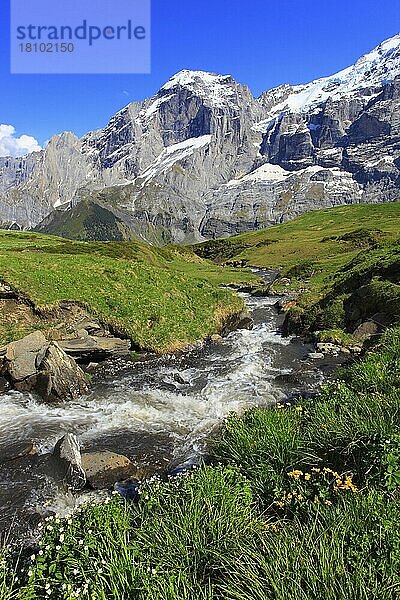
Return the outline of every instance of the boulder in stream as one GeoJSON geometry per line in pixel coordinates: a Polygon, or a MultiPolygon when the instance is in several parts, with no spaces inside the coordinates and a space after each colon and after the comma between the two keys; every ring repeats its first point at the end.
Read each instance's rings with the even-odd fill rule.
{"type": "Polygon", "coordinates": [[[112,487],[116,481],[126,478],[133,474],[135,467],[133,463],[125,456],[108,451],[100,451],[96,452],[82,453],[82,466],[85,472],[88,483],[95,489],[106,489],[112,487]]]}
{"type": "Polygon", "coordinates": [[[73,359],[67,355],[61,347],[55,342],[48,342],[42,332],[36,331],[18,341],[12,342],[0,350],[0,363],[1,375],[5,377],[16,390],[23,392],[35,391],[47,401],[74,400],[89,391],[88,383],[83,372],[73,359]]]}
{"type": "Polygon", "coordinates": [[[52,456],[51,455],[49,464],[52,475],[61,480],[71,489],[75,491],[82,490],[86,484],[86,475],[82,465],[82,461],[79,442],[76,436],[72,434],[67,434],[56,443],[52,456]]]}
{"type": "Polygon", "coordinates": [[[51,342],[44,353],[43,357],[38,366],[39,371],[36,388],[45,400],[75,400],[80,396],[88,393],[89,389],[85,374],[72,358],[68,356],[56,342],[51,342]]]}

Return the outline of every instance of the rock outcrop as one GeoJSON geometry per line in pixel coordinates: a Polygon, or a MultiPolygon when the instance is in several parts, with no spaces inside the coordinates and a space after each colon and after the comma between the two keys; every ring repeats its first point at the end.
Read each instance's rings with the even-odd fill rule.
{"type": "Polygon", "coordinates": [[[11,343],[0,350],[0,367],[1,375],[11,382],[12,386],[19,391],[33,391],[39,394],[45,401],[75,400],[80,396],[88,393],[89,387],[84,373],[72,358],[68,356],[56,342],[48,342],[45,337],[39,330],[19,340],[11,343]]]}
{"type": "Polygon", "coordinates": [[[283,85],[254,98],[247,87],[236,82],[231,77],[196,71],[182,71],[170,79],[151,99],[130,104],[117,113],[104,129],[92,132],[79,139],[71,133],[64,133],[51,139],[44,150],[24,158],[0,158],[0,222],[11,228],[37,228],[42,231],[83,239],[143,239],[152,243],[191,242],[261,228],[287,220],[308,210],[350,203],[394,201],[398,199],[400,184],[400,150],[398,144],[400,132],[400,35],[396,35],[361,58],[352,66],[332,76],[299,86],[283,85]]]}

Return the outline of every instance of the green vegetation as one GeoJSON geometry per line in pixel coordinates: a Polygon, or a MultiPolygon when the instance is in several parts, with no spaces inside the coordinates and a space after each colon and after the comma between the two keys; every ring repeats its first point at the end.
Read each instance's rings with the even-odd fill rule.
{"type": "Polygon", "coordinates": [[[257,267],[280,268],[284,271],[305,261],[317,261],[326,274],[335,272],[338,266],[346,264],[366,244],[370,247],[382,242],[398,239],[400,230],[400,203],[387,203],[389,204],[349,205],[310,212],[288,222],[262,230],[246,233],[223,240],[213,240],[194,246],[195,251],[200,253],[205,258],[217,259],[222,263],[232,260],[245,260],[250,265],[257,267]]]}
{"type": "Polygon", "coordinates": [[[272,409],[255,408],[241,416],[230,416],[211,449],[215,464],[164,483],[157,480],[143,484],[139,505],[127,504],[116,496],[99,505],[90,505],[71,517],[46,520],[38,547],[21,556],[5,549],[0,568],[0,594],[2,599],[101,600],[273,600],[394,600],[400,593],[400,418],[400,327],[387,331],[376,350],[340,373],[339,379],[326,385],[317,398],[292,405],[288,403],[272,409]]]}
{"type": "MultiPolygon", "coordinates": [[[[243,301],[231,291],[219,288],[220,284],[257,281],[250,272],[221,268],[199,258],[188,249],[173,247],[159,249],[133,242],[75,242],[34,233],[0,232],[0,279],[22,294],[44,313],[48,312],[62,301],[74,301],[86,307],[89,312],[129,337],[140,347],[163,352],[181,348],[188,344],[216,332],[227,316],[244,308],[243,301]]],[[[13,326],[18,334],[32,327],[22,315],[21,321],[12,325],[6,324],[0,331],[0,344],[10,340],[13,326]]]]}
{"type": "Polygon", "coordinates": [[[311,212],[289,222],[260,231],[243,234],[226,240],[215,240],[193,247],[201,256],[226,264],[246,264],[257,267],[281,269],[281,279],[274,284],[274,290],[280,292],[300,291],[297,305],[289,311],[286,327],[288,333],[298,333],[325,330],[343,331],[339,335],[343,340],[360,323],[377,313],[385,313],[390,323],[397,323],[400,319],[400,203],[371,205],[352,205],[311,212]]]}

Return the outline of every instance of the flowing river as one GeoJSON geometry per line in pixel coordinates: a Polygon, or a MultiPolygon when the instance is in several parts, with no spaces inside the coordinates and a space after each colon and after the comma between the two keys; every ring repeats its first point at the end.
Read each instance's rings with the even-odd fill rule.
{"type": "Polygon", "coordinates": [[[16,458],[23,448],[33,442],[42,454],[50,451],[58,439],[68,432],[77,434],[84,450],[110,450],[129,457],[141,469],[164,470],[169,463],[199,456],[204,452],[207,440],[231,411],[241,412],[246,408],[257,405],[268,406],[299,392],[311,392],[317,390],[327,373],[335,367],[331,359],[313,360],[307,356],[312,348],[299,340],[284,338],[278,333],[283,320],[274,306],[278,298],[257,298],[243,294],[255,324],[253,330],[235,331],[219,342],[206,344],[190,352],[161,358],[149,357],[142,362],[113,361],[101,367],[96,375],[92,394],[75,402],[53,405],[45,404],[31,395],[9,392],[0,396],[0,530],[28,533],[42,516],[52,510],[62,513],[72,510],[82,499],[59,489],[33,466],[33,459],[29,457],[16,458]]]}

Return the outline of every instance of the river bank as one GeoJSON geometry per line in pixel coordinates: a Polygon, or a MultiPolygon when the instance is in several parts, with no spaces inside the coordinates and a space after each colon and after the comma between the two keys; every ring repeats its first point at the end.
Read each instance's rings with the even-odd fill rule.
{"type": "MultiPolygon", "coordinates": [[[[217,430],[230,412],[240,412],[252,406],[271,406],[296,394],[317,392],[325,377],[347,358],[343,356],[312,359],[313,345],[283,337],[280,332],[284,317],[276,308],[277,297],[258,298],[247,294],[242,294],[254,324],[253,330],[237,330],[224,339],[201,344],[189,351],[163,357],[150,354],[134,362],[122,358],[106,361],[93,371],[91,394],[73,401],[49,404],[30,394],[9,392],[0,396],[0,448],[1,452],[0,469],[2,481],[0,522],[2,529],[8,530],[14,519],[16,533],[34,531],[37,521],[53,512],[66,514],[82,502],[81,495],[65,491],[38,469],[38,455],[9,460],[33,443],[40,456],[52,450],[57,441],[68,432],[77,435],[84,452],[109,451],[124,455],[132,461],[138,473],[154,474],[164,472],[170,464],[198,459],[207,449],[207,441],[217,430]]],[[[268,280],[269,274],[261,273],[268,280]]]]}

